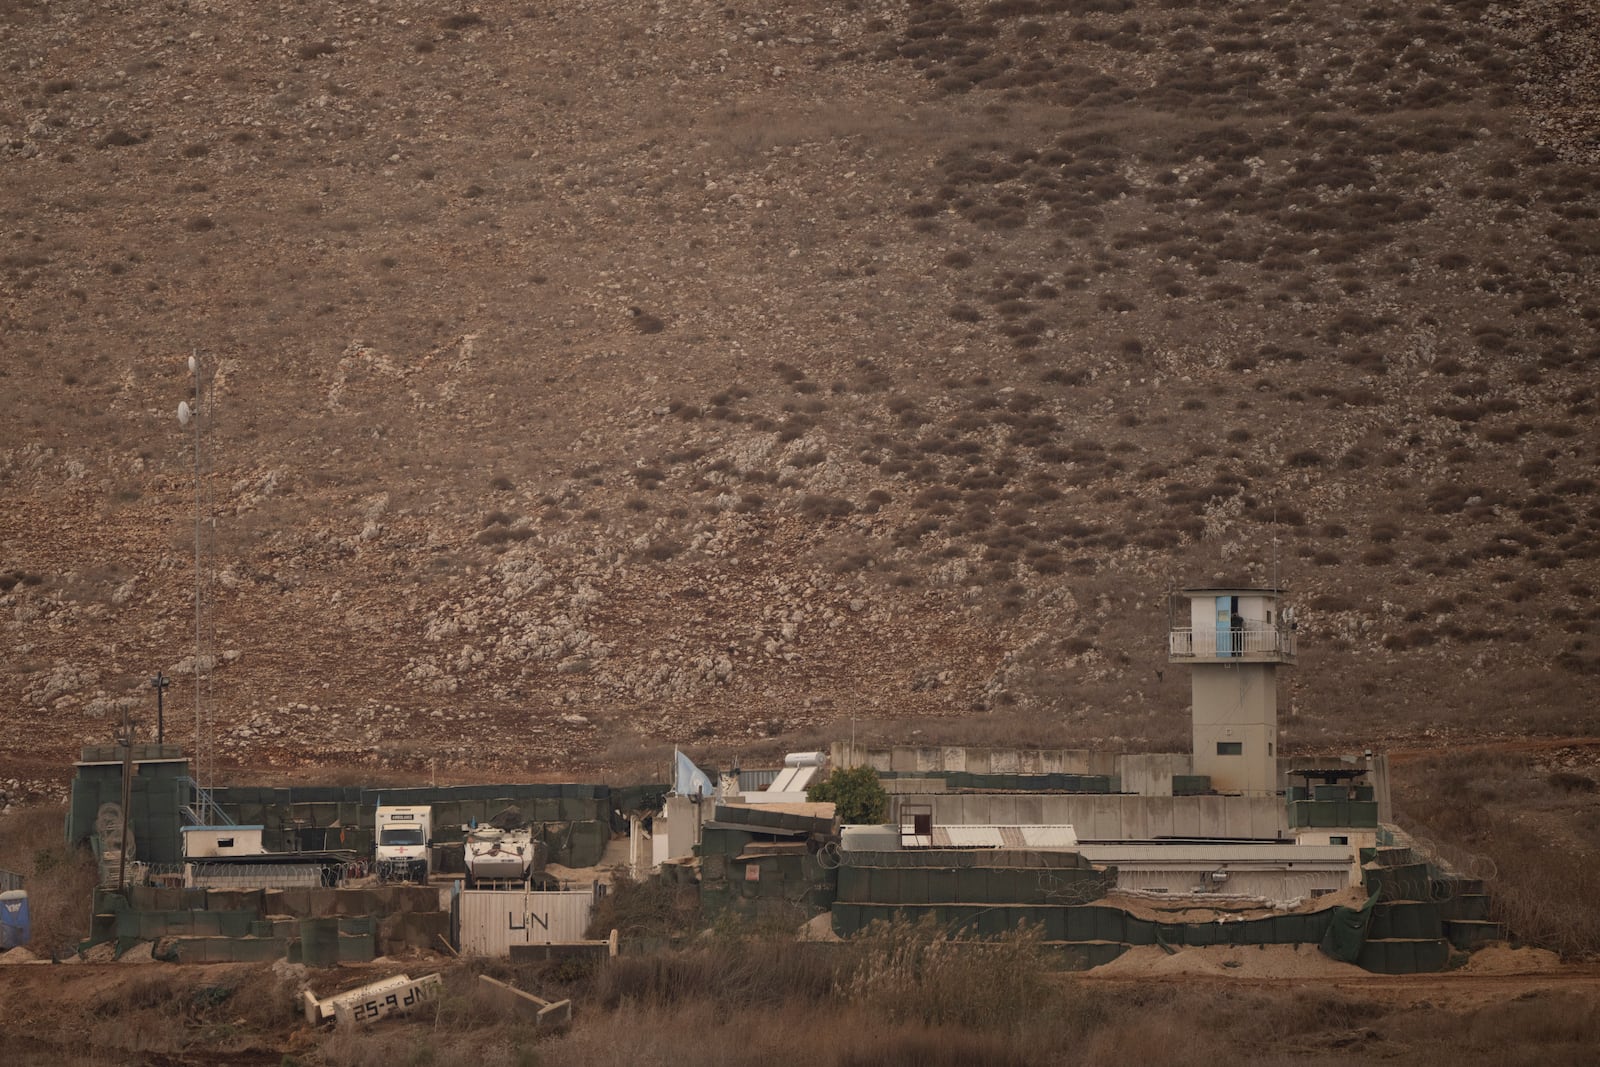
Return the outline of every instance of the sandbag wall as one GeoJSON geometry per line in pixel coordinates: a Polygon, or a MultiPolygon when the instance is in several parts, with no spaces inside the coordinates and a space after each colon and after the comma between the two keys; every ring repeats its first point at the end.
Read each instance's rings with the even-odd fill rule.
{"type": "Polygon", "coordinates": [[[439,890],[419,886],[384,886],[367,889],[209,890],[147,887],[97,891],[90,937],[80,948],[114,940],[119,955],[140,942],[164,942],[178,962],[244,962],[284,958],[316,966],[363,961],[413,948],[438,948],[438,939],[449,935],[449,912],[441,910],[439,890]]]}
{"type": "Polygon", "coordinates": [[[373,789],[360,787],[222,788],[212,791],[219,804],[239,823],[263,825],[263,842],[268,851],[351,850],[364,857],[372,854],[376,809],[381,805],[424,805],[432,807],[435,844],[458,844],[464,840],[463,825],[488,822],[509,807],[516,807],[524,819],[541,827],[541,836],[549,848],[550,861],[573,868],[597,865],[611,836],[613,819],[612,790],[603,784],[531,784],[373,789]]]}

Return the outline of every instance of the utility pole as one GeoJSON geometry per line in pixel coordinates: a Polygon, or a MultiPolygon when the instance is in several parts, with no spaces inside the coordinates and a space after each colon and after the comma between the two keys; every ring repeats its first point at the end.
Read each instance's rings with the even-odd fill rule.
{"type": "Polygon", "coordinates": [[[126,887],[126,860],[129,813],[131,801],[132,743],[131,729],[127,706],[123,707],[122,742],[124,749],[122,776],[122,816],[121,837],[119,845],[118,891],[123,891],[126,887]]]}
{"type": "Polygon", "coordinates": [[[156,691],[158,700],[158,736],[157,741],[158,745],[164,744],[164,691],[170,686],[170,681],[159,671],[151,680],[150,685],[156,691]]]}

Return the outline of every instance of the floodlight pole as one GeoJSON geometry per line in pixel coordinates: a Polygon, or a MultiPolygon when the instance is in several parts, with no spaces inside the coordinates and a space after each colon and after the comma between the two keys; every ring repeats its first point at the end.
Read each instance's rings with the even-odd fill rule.
{"type": "Polygon", "coordinates": [[[194,414],[195,509],[194,526],[195,550],[195,649],[194,670],[195,692],[195,778],[197,785],[203,780],[201,747],[202,733],[202,682],[201,678],[203,577],[202,570],[202,535],[201,424],[203,412],[203,375],[197,353],[190,356],[189,366],[193,375],[196,407],[194,414]]]}

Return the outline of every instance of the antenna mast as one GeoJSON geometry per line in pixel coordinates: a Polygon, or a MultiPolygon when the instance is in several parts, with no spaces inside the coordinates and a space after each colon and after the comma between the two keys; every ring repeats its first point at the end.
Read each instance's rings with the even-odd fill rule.
{"type": "Polygon", "coordinates": [[[204,708],[210,696],[210,663],[207,658],[208,632],[205,605],[205,583],[208,551],[213,545],[215,534],[211,493],[205,474],[202,421],[212,416],[205,393],[204,368],[196,351],[192,352],[187,364],[193,379],[194,406],[180,402],[178,413],[180,424],[194,427],[194,532],[195,586],[194,590],[195,636],[194,668],[195,676],[195,727],[194,772],[197,785],[204,781],[202,754],[204,708]]]}

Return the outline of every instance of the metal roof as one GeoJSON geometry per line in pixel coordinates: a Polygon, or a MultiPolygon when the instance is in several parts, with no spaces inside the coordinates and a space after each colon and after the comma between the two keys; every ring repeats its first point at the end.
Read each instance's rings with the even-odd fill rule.
{"type": "Polygon", "coordinates": [[[939,848],[1048,849],[1076,849],[1078,839],[1072,826],[1061,824],[1041,824],[1037,825],[967,825],[933,826],[931,839],[925,837],[917,843],[939,848]]]}

